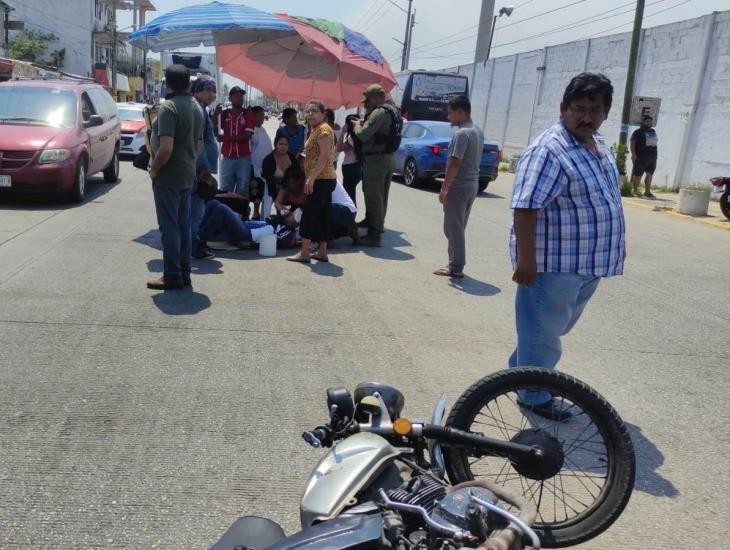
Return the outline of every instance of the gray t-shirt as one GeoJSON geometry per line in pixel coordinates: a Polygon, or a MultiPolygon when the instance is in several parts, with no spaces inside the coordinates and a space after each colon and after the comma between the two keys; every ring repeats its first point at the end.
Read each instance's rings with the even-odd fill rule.
{"type": "Polygon", "coordinates": [[[154,183],[169,188],[182,190],[192,188],[195,180],[196,170],[196,146],[202,139],[204,124],[204,117],[201,107],[195,99],[188,94],[179,94],[161,104],[158,115],[152,125],[151,145],[153,158],[159,148],[160,138],[164,136],[171,136],[174,141],[172,153],[168,161],[159,171],[154,183]]]}
{"type": "Polygon", "coordinates": [[[452,186],[478,186],[478,182],[480,166],[484,143],[484,136],[482,131],[470,121],[460,126],[452,138],[449,147],[448,154],[449,158],[453,157],[461,159],[461,166],[456,176],[453,181],[452,186]]]}

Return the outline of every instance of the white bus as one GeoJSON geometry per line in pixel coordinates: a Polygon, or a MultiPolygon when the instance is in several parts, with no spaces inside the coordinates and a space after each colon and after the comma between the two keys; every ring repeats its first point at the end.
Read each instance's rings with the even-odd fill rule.
{"type": "Polygon", "coordinates": [[[391,92],[392,98],[401,111],[402,116],[409,120],[432,120],[447,121],[447,105],[450,99],[459,95],[468,95],[468,77],[459,74],[433,71],[409,70],[395,74],[397,83],[395,88],[391,92]]]}

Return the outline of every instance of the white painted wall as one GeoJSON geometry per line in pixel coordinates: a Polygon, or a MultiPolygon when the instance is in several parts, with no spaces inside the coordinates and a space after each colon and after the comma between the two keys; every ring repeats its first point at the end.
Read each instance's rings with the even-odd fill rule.
{"type": "MultiPolygon", "coordinates": [[[[27,28],[46,33],[51,32],[58,37],[57,41],[50,43],[47,52],[62,48],[66,48],[64,71],[85,76],[91,76],[92,60],[92,53],[91,49],[94,20],[94,0],[22,0],[12,2],[16,10],[11,13],[11,19],[24,21],[27,28]]],[[[11,38],[17,33],[11,31],[11,38]]]]}
{"type": "MultiPolygon", "coordinates": [[[[730,174],[730,38],[730,10],[676,23],[643,30],[634,94],[663,98],[657,128],[659,138],[659,155],[655,183],[672,187],[679,183],[707,183],[710,176],[730,174]]],[[[630,42],[630,32],[569,43],[489,60],[486,66],[477,63],[472,94],[472,118],[484,128],[487,137],[501,143],[507,157],[518,154],[543,131],[558,120],[560,103],[565,87],[572,77],[583,71],[602,72],[610,78],[614,87],[614,106],[601,131],[610,144],[618,141],[630,42]]],[[[445,69],[472,77],[473,64],[445,69]]]]}

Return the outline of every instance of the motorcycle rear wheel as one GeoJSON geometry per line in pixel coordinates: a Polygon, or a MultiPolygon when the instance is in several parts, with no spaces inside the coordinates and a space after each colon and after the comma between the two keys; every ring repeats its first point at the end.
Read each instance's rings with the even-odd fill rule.
{"type": "Polygon", "coordinates": [[[500,484],[534,503],[538,510],[537,520],[533,527],[540,537],[544,548],[556,548],[576,545],[595,537],[612,525],[626,506],[633,490],[635,475],[635,456],[632,442],[626,427],[616,411],[601,395],[584,383],[564,373],[542,368],[523,367],[499,371],[476,382],[459,397],[446,422],[447,426],[478,433],[497,439],[512,440],[527,444],[542,444],[550,450],[552,466],[541,472],[529,471],[504,457],[480,454],[474,450],[461,447],[444,448],[447,472],[452,484],[483,478],[500,484]],[[548,391],[560,408],[573,414],[568,420],[558,421],[539,416],[528,406],[517,404],[517,391],[536,390],[548,391]]]}
{"type": "Polygon", "coordinates": [[[730,193],[724,193],[721,196],[719,201],[721,210],[724,216],[730,221],[730,203],[729,205],[730,193]]]}

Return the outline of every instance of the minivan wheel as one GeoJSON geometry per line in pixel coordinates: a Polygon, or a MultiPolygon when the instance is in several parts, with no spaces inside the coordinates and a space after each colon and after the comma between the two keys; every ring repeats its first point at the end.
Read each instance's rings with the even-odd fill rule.
{"type": "Polygon", "coordinates": [[[115,149],[112,160],[108,166],[104,169],[103,174],[104,179],[105,183],[117,183],[119,176],[119,154],[118,149],[115,149]]]}
{"type": "Polygon", "coordinates": [[[405,184],[410,187],[417,187],[419,183],[416,161],[412,158],[410,158],[406,161],[403,172],[405,184]]]}
{"type": "Polygon", "coordinates": [[[76,175],[74,183],[70,193],[70,198],[72,202],[77,203],[83,202],[84,198],[86,183],[86,167],[83,159],[79,159],[77,165],[76,175]]]}
{"type": "Polygon", "coordinates": [[[480,193],[484,192],[487,188],[491,180],[487,178],[483,179],[479,180],[478,188],[478,192],[480,193]]]}

